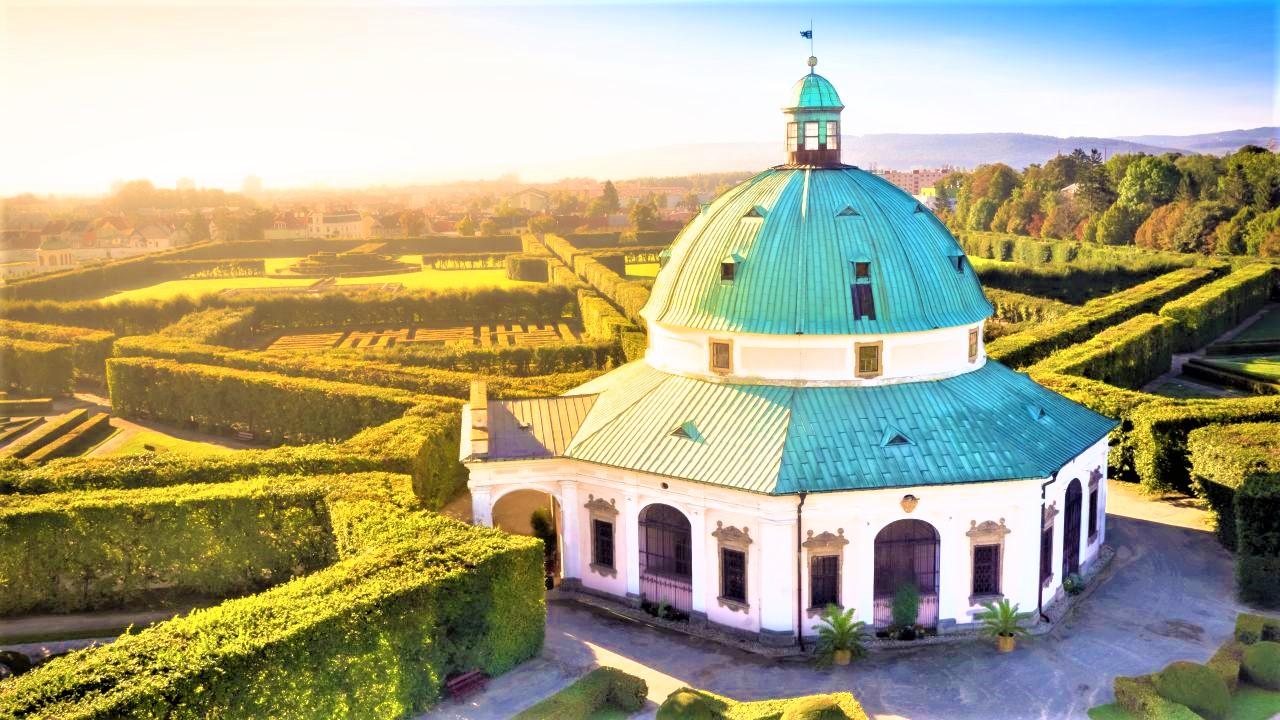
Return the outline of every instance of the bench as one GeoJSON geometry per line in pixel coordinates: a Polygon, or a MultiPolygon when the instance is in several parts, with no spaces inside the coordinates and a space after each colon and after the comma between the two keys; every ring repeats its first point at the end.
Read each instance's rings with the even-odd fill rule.
{"type": "Polygon", "coordinates": [[[476,669],[454,675],[446,680],[445,687],[450,698],[458,700],[484,689],[488,679],[481,670],[476,669]]]}
{"type": "Polygon", "coordinates": [[[241,441],[246,442],[252,442],[255,438],[253,432],[240,431],[236,433],[236,438],[241,441]]]}

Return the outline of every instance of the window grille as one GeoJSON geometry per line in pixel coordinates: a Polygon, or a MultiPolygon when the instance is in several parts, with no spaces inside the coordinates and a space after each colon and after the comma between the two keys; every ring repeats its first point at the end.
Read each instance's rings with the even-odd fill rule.
{"type": "Polygon", "coordinates": [[[613,524],[604,520],[594,519],[592,523],[593,527],[593,564],[609,568],[614,568],[614,541],[613,524]]]}
{"type": "Polygon", "coordinates": [[[839,605],[839,557],[835,555],[825,555],[812,558],[811,563],[810,592],[810,607],[823,608],[829,605],[839,605]]]}
{"type": "Polygon", "coordinates": [[[973,580],[972,591],[974,595],[995,595],[1000,594],[1000,545],[978,545],[973,548],[973,580]]]}
{"type": "Polygon", "coordinates": [[[721,548],[721,598],[742,603],[746,603],[746,556],[743,551],[726,548],[721,548]]]}

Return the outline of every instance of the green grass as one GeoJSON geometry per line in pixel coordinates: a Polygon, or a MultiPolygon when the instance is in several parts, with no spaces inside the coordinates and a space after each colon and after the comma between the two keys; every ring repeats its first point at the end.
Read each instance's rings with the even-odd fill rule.
{"type": "MultiPolygon", "coordinates": [[[[1243,683],[1232,697],[1231,711],[1225,720],[1269,720],[1280,714],[1280,692],[1265,689],[1243,683]]],[[[1134,716],[1116,703],[1094,707],[1088,710],[1088,715],[1091,720],[1135,720],[1134,716]]]]}
{"type": "Polygon", "coordinates": [[[1231,342],[1240,342],[1261,341],[1280,340],[1280,307],[1272,307],[1268,312],[1246,328],[1231,340],[1231,342]]]}
{"type": "Polygon", "coordinates": [[[1280,355],[1270,355],[1266,356],[1237,356],[1230,358],[1213,357],[1205,359],[1206,364],[1209,364],[1271,382],[1280,382],[1280,355]]]}
{"type": "Polygon", "coordinates": [[[207,443],[185,440],[154,431],[145,430],[138,432],[127,439],[110,454],[115,455],[133,455],[151,452],[168,451],[194,457],[205,457],[213,455],[234,452],[235,450],[207,443]]]}
{"type": "Polygon", "coordinates": [[[1152,392],[1157,395],[1171,398],[1186,399],[1220,398],[1225,397],[1244,397],[1245,393],[1233,388],[1220,387],[1202,380],[1187,381],[1177,378],[1172,378],[1153,388],[1152,392]],[[1219,392],[1210,392],[1206,387],[1215,389],[1219,392]]]}
{"type": "Polygon", "coordinates": [[[645,278],[652,278],[657,276],[660,267],[659,263],[628,263],[626,266],[626,277],[630,279],[645,278]]]}
{"type": "Polygon", "coordinates": [[[115,302],[127,300],[148,300],[167,299],[185,295],[193,297],[218,293],[224,290],[235,288],[288,287],[305,286],[314,283],[315,279],[282,279],[259,277],[238,277],[232,278],[186,279],[168,281],[145,287],[115,293],[104,299],[108,302],[115,302]]]}

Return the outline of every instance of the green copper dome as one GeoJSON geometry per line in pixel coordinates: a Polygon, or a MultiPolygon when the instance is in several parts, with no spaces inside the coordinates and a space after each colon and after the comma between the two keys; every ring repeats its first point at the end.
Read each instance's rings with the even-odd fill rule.
{"type": "Polygon", "coordinates": [[[820,75],[810,73],[799,80],[792,88],[791,99],[785,110],[816,108],[831,109],[843,109],[843,105],[834,87],[827,79],[820,75]]]}
{"type": "Polygon", "coordinates": [[[992,315],[992,309],[956,240],[938,220],[916,200],[882,178],[848,166],[828,169],[771,168],[724,193],[690,222],[670,247],[670,258],[658,275],[643,314],[651,322],[704,330],[772,334],[871,334],[922,331],[975,323],[992,315]],[[851,297],[855,283],[870,285],[875,307],[874,317],[855,316],[851,297]],[[732,280],[725,280],[724,263],[733,263],[732,280]],[[861,262],[867,278],[855,278],[861,262]]]}

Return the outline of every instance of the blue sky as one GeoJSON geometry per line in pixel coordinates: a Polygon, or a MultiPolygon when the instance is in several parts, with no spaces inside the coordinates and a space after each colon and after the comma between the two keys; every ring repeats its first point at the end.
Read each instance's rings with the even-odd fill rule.
{"type": "Polygon", "coordinates": [[[317,4],[301,0],[221,5],[151,1],[128,7],[93,1],[41,3],[11,0],[0,6],[0,78],[11,106],[30,110],[0,118],[4,158],[0,191],[101,191],[113,178],[148,177],[165,186],[183,175],[208,185],[236,187],[245,175],[256,172],[271,186],[316,184],[346,185],[484,177],[511,170],[538,180],[573,173],[578,159],[671,144],[777,140],[786,90],[804,71],[808,48],[798,31],[814,22],[819,69],[842,92],[846,133],[1011,131],[1060,135],[1182,134],[1277,124],[1277,12],[1273,3],[1110,3],[676,4],[465,5],[374,2],[317,4]]]}

